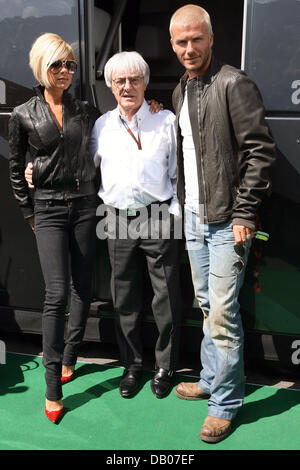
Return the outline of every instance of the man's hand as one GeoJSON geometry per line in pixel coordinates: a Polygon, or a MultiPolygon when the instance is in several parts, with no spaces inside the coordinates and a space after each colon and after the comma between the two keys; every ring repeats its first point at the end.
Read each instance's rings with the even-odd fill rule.
{"type": "Polygon", "coordinates": [[[32,189],[34,188],[34,185],[32,183],[32,176],[33,166],[32,162],[29,162],[25,170],[25,178],[27,182],[29,188],[32,189]]]}
{"type": "Polygon", "coordinates": [[[147,102],[150,106],[150,111],[153,115],[154,114],[158,112],[163,109],[163,104],[161,103],[159,103],[155,100],[148,100],[147,102]]]}
{"type": "Polygon", "coordinates": [[[233,225],[232,228],[234,234],[235,240],[235,245],[237,245],[243,243],[252,238],[254,238],[255,234],[254,231],[253,231],[247,227],[240,225],[233,225]]]}

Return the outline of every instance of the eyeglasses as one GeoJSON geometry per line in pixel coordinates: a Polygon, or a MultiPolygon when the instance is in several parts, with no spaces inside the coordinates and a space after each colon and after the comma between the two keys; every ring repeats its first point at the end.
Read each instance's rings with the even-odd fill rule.
{"type": "Polygon", "coordinates": [[[130,85],[134,86],[132,87],[137,87],[141,81],[144,77],[142,76],[133,76],[129,77],[120,77],[112,80],[115,85],[117,88],[121,88],[125,86],[127,80],[129,81],[130,85]]]}
{"type": "Polygon", "coordinates": [[[77,65],[76,61],[72,60],[57,60],[51,64],[48,68],[54,73],[58,73],[60,69],[64,66],[68,69],[68,73],[73,74],[75,73],[77,69],[77,65]]]}

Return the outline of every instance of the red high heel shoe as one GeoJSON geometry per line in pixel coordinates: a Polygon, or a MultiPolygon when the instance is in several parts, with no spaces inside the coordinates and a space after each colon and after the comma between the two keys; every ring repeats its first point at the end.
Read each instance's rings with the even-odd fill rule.
{"type": "Polygon", "coordinates": [[[74,375],[75,370],[74,372],[73,370],[73,373],[67,376],[61,376],[61,383],[64,384],[70,382],[72,379],[73,381],[74,375]]]}
{"type": "Polygon", "coordinates": [[[63,412],[63,406],[61,409],[52,411],[47,410],[46,405],[45,408],[45,413],[48,419],[54,423],[56,423],[61,416],[62,416],[63,412]]]}

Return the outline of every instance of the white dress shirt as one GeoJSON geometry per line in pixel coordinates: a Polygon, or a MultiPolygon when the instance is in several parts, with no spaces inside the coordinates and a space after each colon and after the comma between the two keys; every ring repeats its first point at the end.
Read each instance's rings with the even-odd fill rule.
{"type": "MultiPolygon", "coordinates": [[[[98,195],[105,203],[119,209],[137,209],[157,201],[164,201],[172,199],[169,209],[171,213],[179,215],[180,209],[176,194],[176,143],[175,116],[171,111],[163,110],[155,114],[151,113],[145,100],[130,122],[126,121],[137,139],[139,133],[142,149],[138,150],[138,145],[129,133],[120,118],[120,112],[118,107],[102,115],[96,122],[92,130],[90,142],[92,155],[96,166],[100,165],[101,175],[101,183],[98,195]]],[[[123,115],[122,119],[126,119],[123,115]]]]}
{"type": "Polygon", "coordinates": [[[183,138],[183,157],[185,181],[185,208],[197,213],[199,210],[199,191],[196,156],[195,148],[193,139],[188,107],[187,88],[185,91],[184,99],[179,119],[179,125],[181,130],[181,134],[183,138]]]}

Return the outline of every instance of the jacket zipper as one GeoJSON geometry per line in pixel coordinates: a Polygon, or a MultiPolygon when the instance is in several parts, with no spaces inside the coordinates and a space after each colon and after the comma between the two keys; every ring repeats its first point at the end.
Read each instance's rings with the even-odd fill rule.
{"type": "MultiPolygon", "coordinates": [[[[60,130],[56,122],[48,105],[44,100],[45,105],[52,120],[57,129],[60,136],[60,139],[63,139],[64,137],[63,131],[65,122],[64,121],[64,103],[62,103],[62,111],[63,117],[62,130],[60,130]]],[[[52,171],[51,180],[51,187],[53,187],[53,173],[52,171]]]]}
{"type": "MultiPolygon", "coordinates": [[[[61,145],[64,147],[64,143],[63,141],[64,137],[65,123],[65,110],[64,99],[64,95],[63,93],[62,102],[62,130],[58,129],[60,133],[61,145]]],[[[63,156],[64,154],[64,148],[63,149],[63,156]]],[[[52,175],[52,180],[53,178],[53,173],[52,175]]]]}

